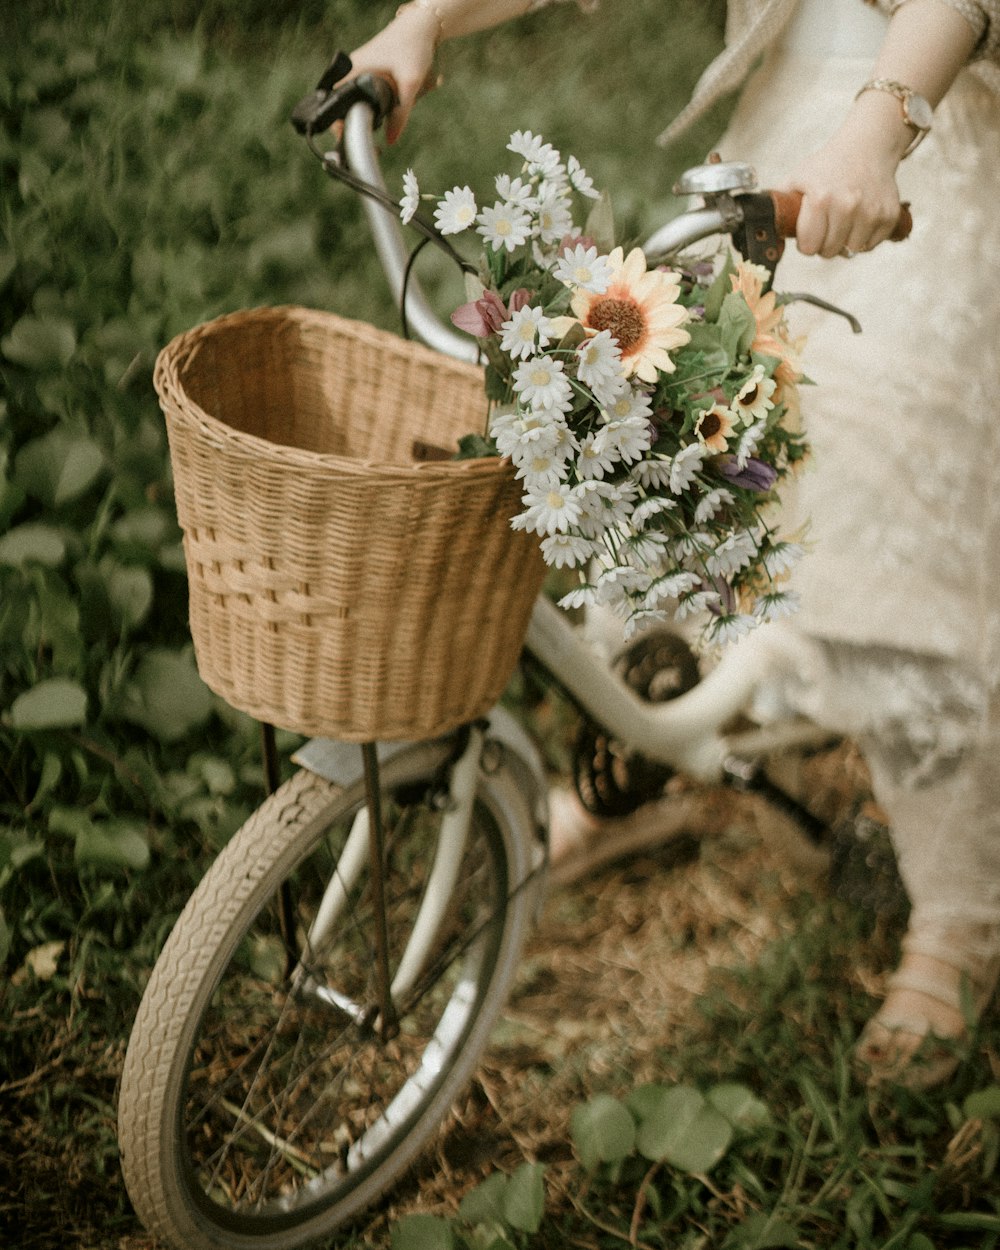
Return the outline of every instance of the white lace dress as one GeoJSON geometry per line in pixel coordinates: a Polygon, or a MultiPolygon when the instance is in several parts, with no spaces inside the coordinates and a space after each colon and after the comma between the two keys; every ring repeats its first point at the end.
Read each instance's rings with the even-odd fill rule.
{"type": "MultiPolygon", "coordinates": [[[[864,331],[855,337],[842,319],[800,305],[792,319],[808,336],[805,368],[818,385],[803,393],[803,413],[816,455],[798,485],[797,509],[811,520],[812,551],[795,572],[804,607],[793,627],[819,640],[816,663],[794,695],[804,710],[864,740],[882,802],[892,821],[902,869],[914,908],[914,923],[943,934],[954,923],[979,924],[982,943],[1000,944],[1000,467],[1000,98],[979,73],[966,69],[936,111],[932,132],[899,169],[900,193],[913,204],[912,238],[848,260],[802,257],[790,246],[777,276],[779,289],[812,291],[856,314],[864,331]]],[[[720,149],[724,159],[749,160],[765,186],[778,181],[832,133],[872,67],[887,18],[858,0],[802,0],[789,24],[745,89],[720,149]]]]}

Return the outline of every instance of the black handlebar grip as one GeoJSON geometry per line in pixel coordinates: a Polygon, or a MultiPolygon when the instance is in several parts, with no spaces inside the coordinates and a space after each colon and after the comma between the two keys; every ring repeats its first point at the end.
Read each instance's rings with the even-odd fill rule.
{"type": "Polygon", "coordinates": [[[344,82],[340,82],[352,69],[350,59],[344,52],[338,52],[322,75],[316,88],[296,104],[291,116],[292,124],[300,134],[310,135],[327,129],[337,121],[344,119],[349,111],[358,103],[366,103],[372,108],[375,128],[379,127],[397,102],[397,95],[394,85],[388,77],[364,74],[344,82]]]}

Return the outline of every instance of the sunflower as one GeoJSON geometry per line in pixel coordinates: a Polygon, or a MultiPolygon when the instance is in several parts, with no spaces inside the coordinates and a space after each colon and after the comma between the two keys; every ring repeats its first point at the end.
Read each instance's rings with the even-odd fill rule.
{"type": "Polygon", "coordinates": [[[724,452],[728,445],[728,439],[733,430],[733,413],[723,405],[715,404],[701,414],[696,423],[695,431],[700,442],[713,451],[724,452]]]}
{"type": "Polygon", "coordinates": [[[675,367],[668,352],[689,342],[689,333],[680,327],[687,318],[687,310],[677,302],[679,294],[678,275],[672,271],[647,269],[645,254],[637,247],[625,257],[622,247],[617,247],[607,257],[610,277],[607,289],[599,293],[577,287],[571,302],[572,312],[591,336],[607,329],[620,345],[623,373],[649,383],[656,382],[659,372],[672,373],[675,367]]]}

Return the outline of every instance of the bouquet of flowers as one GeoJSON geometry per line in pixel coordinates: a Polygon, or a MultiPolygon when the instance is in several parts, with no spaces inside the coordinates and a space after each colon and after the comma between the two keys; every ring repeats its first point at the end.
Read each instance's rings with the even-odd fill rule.
{"type": "MultiPolygon", "coordinates": [[[[559,600],[562,607],[610,604],[624,617],[626,638],[645,624],[701,614],[706,641],[720,645],[796,608],[795,594],[783,584],[802,547],[778,537],[772,525],[779,485],[808,452],[798,423],[801,343],[791,341],[779,298],[767,289],[768,271],[737,258],[728,246],[709,259],[650,267],[641,249],[614,246],[610,207],[579,163],[528,131],[517,131],[507,146],[522,161],[518,173],[495,178],[496,202],[481,207],[469,186],[457,187],[434,199],[434,228],[443,237],[473,231],[485,244],[476,271],[466,275],[470,298],[451,318],[481,342],[490,410],[486,439],[472,440],[478,453],[509,456],[523,485],[523,510],[511,524],[538,535],[548,565],[578,570],[579,584],[559,600]],[[593,202],[582,229],[573,222],[574,203],[593,202]]],[[[403,223],[412,220],[423,198],[412,170],[406,171],[400,204],[403,223]]]]}

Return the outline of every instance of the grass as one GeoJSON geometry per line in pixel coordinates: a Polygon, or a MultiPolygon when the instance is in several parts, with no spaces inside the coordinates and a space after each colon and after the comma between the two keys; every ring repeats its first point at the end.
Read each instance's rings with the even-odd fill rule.
{"type": "MultiPolygon", "coordinates": [[[[162,427],[150,382],[154,352],[173,334],[228,309],[289,300],[395,327],[353,203],[324,179],[286,122],[292,104],[315,81],[334,46],[352,47],[392,13],[393,3],[153,0],[142,5],[26,1],[16,7],[0,59],[0,344],[0,532],[41,525],[58,558],[0,563],[0,1244],[32,1249],[147,1250],[118,1176],[115,1094],[126,1039],[148,969],[192,886],[261,792],[254,728],[196,688],[186,644],[184,589],[162,427]],[[54,676],[86,697],[86,719],[20,731],[11,719],[17,698],[54,676]]],[[[638,1222],[648,1245],[785,1244],[844,1246],[988,1246],[997,1240],[994,1128],[965,1128],[964,1099],[996,1078],[997,1023],[985,1025],[975,1060],[948,1092],[872,1105],[848,1076],[846,1053],[893,951],[891,934],[863,944],[855,912],[785,882],[784,869],[733,837],[705,844],[691,863],[646,858],[555,894],[496,1044],[432,1167],[378,1215],[363,1240],[385,1242],[388,1216],[414,1205],[444,1211],[494,1163],[539,1158],[549,1165],[550,1203],[535,1245],[622,1245],[636,1210],[633,1175],[580,1177],[568,1141],[572,1106],[599,1091],[624,1096],[637,1079],[751,1084],[772,1112],[774,1132],[740,1141],[706,1179],[663,1168],[638,1222]]],[[[721,3],[683,0],[665,23],[659,0],[607,3],[590,19],[563,5],[442,52],[443,87],[422,102],[405,140],[385,158],[391,186],[411,164],[427,188],[485,181],[502,166],[507,132],[530,127],[579,157],[599,184],[613,188],[620,235],[638,237],[677,209],[667,193],[676,173],[709,147],[720,112],[675,152],[660,155],[651,142],[719,43],[721,3]]],[[[571,712],[521,691],[553,762],[562,761],[571,712]]],[[[730,810],[710,793],[706,813],[730,810]]]]}

